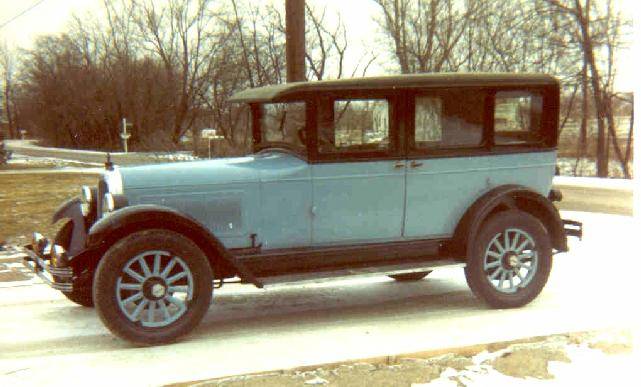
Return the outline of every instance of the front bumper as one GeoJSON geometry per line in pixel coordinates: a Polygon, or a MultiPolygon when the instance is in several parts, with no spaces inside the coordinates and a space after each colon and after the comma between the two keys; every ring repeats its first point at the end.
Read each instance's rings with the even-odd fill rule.
{"type": "Polygon", "coordinates": [[[53,257],[51,252],[55,251],[53,247],[45,238],[45,242],[37,243],[33,243],[25,247],[25,251],[27,255],[23,260],[23,265],[41,278],[41,280],[53,288],[62,292],[69,293],[73,291],[73,271],[71,267],[63,267],[56,265],[59,260],[58,257],[53,257]]]}

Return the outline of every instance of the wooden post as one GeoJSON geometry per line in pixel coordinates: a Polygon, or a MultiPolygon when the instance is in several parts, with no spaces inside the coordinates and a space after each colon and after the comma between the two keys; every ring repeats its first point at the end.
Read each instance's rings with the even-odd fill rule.
{"type": "Polygon", "coordinates": [[[286,0],[286,56],[287,82],[306,81],[305,71],[306,73],[305,60],[305,0],[286,0]]]}

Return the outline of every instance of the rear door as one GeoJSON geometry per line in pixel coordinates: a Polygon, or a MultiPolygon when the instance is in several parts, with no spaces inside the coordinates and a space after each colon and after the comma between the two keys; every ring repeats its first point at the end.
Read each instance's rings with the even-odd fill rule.
{"type": "Polygon", "coordinates": [[[411,93],[408,98],[409,104],[407,145],[408,151],[406,212],[403,235],[407,238],[446,238],[452,235],[457,224],[467,209],[483,194],[496,187],[508,184],[523,185],[544,195],[549,191],[555,163],[555,150],[548,145],[541,131],[543,114],[551,101],[545,102],[541,91],[512,89],[498,90],[463,88],[451,88],[436,92],[425,92],[411,93]]]}
{"type": "Polygon", "coordinates": [[[404,236],[408,238],[437,238],[450,236],[458,220],[469,206],[488,186],[492,160],[489,154],[486,141],[487,137],[484,123],[487,93],[482,90],[460,89],[448,89],[437,92],[419,92],[409,94],[408,134],[407,191],[407,205],[404,229],[404,236]]]}

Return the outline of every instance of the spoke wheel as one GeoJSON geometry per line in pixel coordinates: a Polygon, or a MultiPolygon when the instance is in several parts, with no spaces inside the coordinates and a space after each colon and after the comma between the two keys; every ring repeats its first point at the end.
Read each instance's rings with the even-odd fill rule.
{"type": "Polygon", "coordinates": [[[467,282],[475,294],[491,306],[502,308],[518,307],[529,303],[540,293],[548,279],[551,268],[551,247],[548,234],[540,221],[527,213],[516,210],[510,210],[493,215],[483,225],[481,230],[474,240],[471,257],[469,256],[465,271],[467,282]]]}
{"type": "Polygon", "coordinates": [[[169,325],[184,315],[187,310],[187,304],[193,299],[194,289],[194,280],[190,269],[184,260],[165,251],[154,250],[144,252],[131,259],[126,263],[121,276],[118,277],[116,287],[116,295],[121,312],[132,322],[139,322],[144,327],[161,327],[169,325]]]}
{"type": "Polygon", "coordinates": [[[538,264],[538,255],[533,238],[526,231],[516,228],[509,228],[501,232],[497,233],[490,242],[485,252],[484,263],[484,270],[487,280],[497,291],[508,294],[512,294],[517,292],[519,288],[525,288],[531,281],[535,275],[538,264]]]}
{"type": "Polygon", "coordinates": [[[208,260],[197,246],[187,238],[179,234],[164,230],[146,230],[129,235],[118,242],[108,250],[98,266],[95,279],[94,296],[98,313],[105,325],[117,336],[138,344],[149,345],[171,342],[190,331],[199,323],[209,306],[212,290],[212,274],[208,260]]]}

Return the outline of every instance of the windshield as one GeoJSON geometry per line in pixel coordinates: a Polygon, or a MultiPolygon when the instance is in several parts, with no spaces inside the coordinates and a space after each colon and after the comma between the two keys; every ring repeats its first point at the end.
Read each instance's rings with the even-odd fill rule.
{"type": "Polygon", "coordinates": [[[304,102],[289,102],[287,103],[266,103],[261,105],[260,126],[260,140],[258,146],[258,150],[271,147],[279,147],[293,150],[297,152],[303,152],[305,149],[305,126],[306,118],[304,102]]]}

